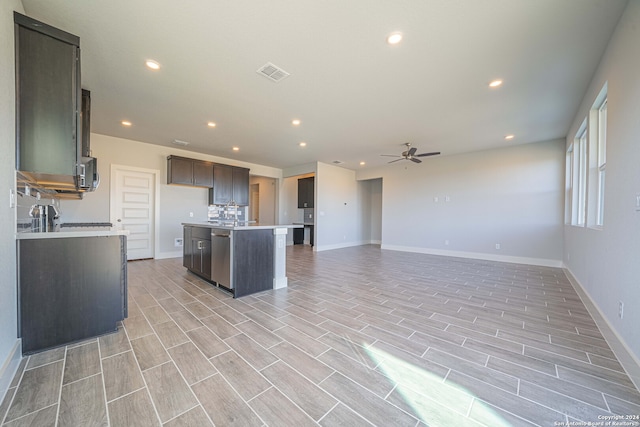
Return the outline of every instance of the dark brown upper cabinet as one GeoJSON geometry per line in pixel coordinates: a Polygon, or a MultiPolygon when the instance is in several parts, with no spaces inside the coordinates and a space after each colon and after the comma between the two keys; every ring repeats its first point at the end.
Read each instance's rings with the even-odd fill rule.
{"type": "Polygon", "coordinates": [[[298,179],[298,208],[314,208],[314,184],[315,180],[314,177],[304,178],[298,179]]]}
{"type": "Polygon", "coordinates": [[[213,187],[209,193],[209,205],[224,205],[230,202],[234,202],[240,206],[248,206],[249,202],[249,169],[220,164],[214,164],[214,178],[213,187]]]}
{"type": "Polygon", "coordinates": [[[213,187],[213,163],[200,160],[187,158],[176,156],[167,156],[167,184],[175,184],[209,188],[213,187]]]}
{"type": "Polygon", "coordinates": [[[80,178],[81,150],[80,138],[81,128],[79,117],[81,105],[80,72],[80,41],[78,37],[18,13],[14,11],[16,62],[16,169],[27,173],[36,181],[57,183],[60,189],[75,189],[80,178]]]}

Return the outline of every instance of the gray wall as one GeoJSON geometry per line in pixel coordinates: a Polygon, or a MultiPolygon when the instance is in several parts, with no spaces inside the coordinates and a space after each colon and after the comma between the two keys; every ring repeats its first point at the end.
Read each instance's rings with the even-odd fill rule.
{"type": "Polygon", "coordinates": [[[9,207],[8,199],[10,191],[15,191],[15,90],[14,33],[13,14],[14,10],[24,13],[21,2],[17,0],[2,0],[0,4],[0,153],[0,191],[5,202],[0,203],[0,402],[4,395],[8,384],[15,369],[11,359],[17,342],[16,258],[15,227],[15,210],[9,207]]]}
{"type": "Polygon", "coordinates": [[[358,171],[358,180],[383,177],[382,204],[382,248],[389,249],[560,266],[562,257],[562,230],[564,190],[564,140],[558,140],[457,155],[432,157],[419,164],[400,162],[378,168],[358,171]]]}
{"type": "MultiPolygon", "coordinates": [[[[640,192],[640,48],[640,1],[631,1],[613,36],[568,133],[567,146],[570,142],[604,84],[608,82],[607,156],[604,218],[604,226],[601,230],[565,225],[564,230],[565,245],[564,263],[593,301],[606,320],[634,355],[636,365],[640,360],[640,313],[636,304],[640,299],[640,214],[636,207],[636,197],[640,192]],[[618,301],[626,303],[623,319],[618,318],[618,301]]],[[[590,181],[587,185],[598,185],[590,181]]]]}
{"type": "Polygon", "coordinates": [[[354,171],[323,163],[318,162],[315,182],[316,190],[315,212],[316,236],[315,247],[317,251],[357,245],[361,244],[361,236],[359,224],[359,218],[358,185],[356,181],[354,171]]]}

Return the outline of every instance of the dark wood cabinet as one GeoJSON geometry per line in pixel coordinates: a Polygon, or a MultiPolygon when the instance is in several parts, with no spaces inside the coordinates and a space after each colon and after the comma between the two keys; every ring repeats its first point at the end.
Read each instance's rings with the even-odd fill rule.
{"type": "Polygon", "coordinates": [[[209,193],[209,205],[224,205],[231,201],[233,197],[233,167],[228,165],[215,164],[213,170],[214,181],[213,186],[209,193]]]}
{"type": "Polygon", "coordinates": [[[193,227],[185,226],[183,234],[183,265],[193,272],[208,280],[211,280],[211,229],[203,227],[193,227]]]}
{"type": "Polygon", "coordinates": [[[193,185],[198,187],[202,187],[211,188],[213,185],[213,164],[209,162],[194,160],[193,165],[193,185]]]}
{"type": "Polygon", "coordinates": [[[209,193],[209,205],[224,205],[232,201],[241,206],[247,206],[249,203],[249,169],[220,164],[215,164],[213,168],[213,186],[209,193]]]}
{"type": "Polygon", "coordinates": [[[127,317],[127,285],[126,236],[105,236],[101,237],[81,237],[26,239],[17,241],[18,257],[19,329],[23,354],[27,354],[100,335],[117,330],[117,322],[127,317]]]}
{"type": "Polygon", "coordinates": [[[298,179],[298,208],[314,208],[314,177],[309,177],[305,178],[298,179]]]}
{"type": "Polygon", "coordinates": [[[213,185],[213,163],[200,160],[187,158],[176,156],[167,156],[167,184],[175,184],[211,188],[213,185]]]}
{"type": "Polygon", "coordinates": [[[234,298],[236,298],[273,288],[274,268],[274,237],[273,230],[269,229],[262,230],[242,230],[233,232],[233,266],[234,298]]]}
{"type": "Polygon", "coordinates": [[[249,206],[249,169],[234,167],[233,170],[233,200],[240,206],[249,206]]]}
{"type": "Polygon", "coordinates": [[[183,226],[183,266],[188,269],[191,269],[192,265],[192,250],[191,241],[192,231],[191,233],[193,227],[187,226],[183,226]]]}
{"type": "Polygon", "coordinates": [[[16,58],[17,137],[16,167],[19,171],[28,172],[37,180],[58,182],[75,187],[81,161],[81,149],[79,141],[81,132],[79,116],[81,102],[80,81],[80,50],[78,37],[25,16],[14,11],[16,58]]]}
{"type": "Polygon", "coordinates": [[[91,98],[90,91],[83,89],[81,90],[82,96],[80,119],[81,121],[81,157],[91,157],[90,136],[90,126],[91,98]]]}
{"type": "Polygon", "coordinates": [[[193,161],[194,160],[175,156],[169,156],[167,159],[167,184],[192,185],[193,181],[193,161]]]}

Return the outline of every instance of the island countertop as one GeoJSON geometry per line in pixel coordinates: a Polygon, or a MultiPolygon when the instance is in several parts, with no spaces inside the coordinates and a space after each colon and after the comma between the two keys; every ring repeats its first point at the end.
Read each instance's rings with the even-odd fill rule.
{"type": "Polygon", "coordinates": [[[275,225],[269,225],[254,223],[245,223],[241,222],[237,225],[229,225],[228,223],[220,222],[198,221],[193,222],[183,222],[182,225],[187,226],[222,229],[233,231],[240,230],[257,230],[262,229],[301,228],[302,225],[293,224],[275,225]]]}
{"type": "Polygon", "coordinates": [[[100,228],[98,227],[94,228],[88,227],[82,230],[64,231],[36,232],[25,231],[15,233],[16,240],[39,239],[62,238],[89,237],[119,236],[120,235],[129,236],[129,230],[117,229],[116,227],[106,228],[100,228]]]}

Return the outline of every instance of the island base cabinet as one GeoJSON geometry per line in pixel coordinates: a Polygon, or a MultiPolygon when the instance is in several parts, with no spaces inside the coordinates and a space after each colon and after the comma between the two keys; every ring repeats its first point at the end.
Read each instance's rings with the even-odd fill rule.
{"type": "Polygon", "coordinates": [[[274,239],[273,230],[269,229],[263,230],[242,230],[233,232],[233,267],[232,278],[234,287],[233,292],[235,298],[270,289],[273,289],[274,267],[274,239]]]}
{"type": "Polygon", "coordinates": [[[104,236],[100,237],[83,237],[28,239],[17,240],[18,262],[19,332],[22,342],[22,353],[28,354],[97,336],[117,330],[117,323],[127,317],[127,289],[126,236],[104,236]]]}

